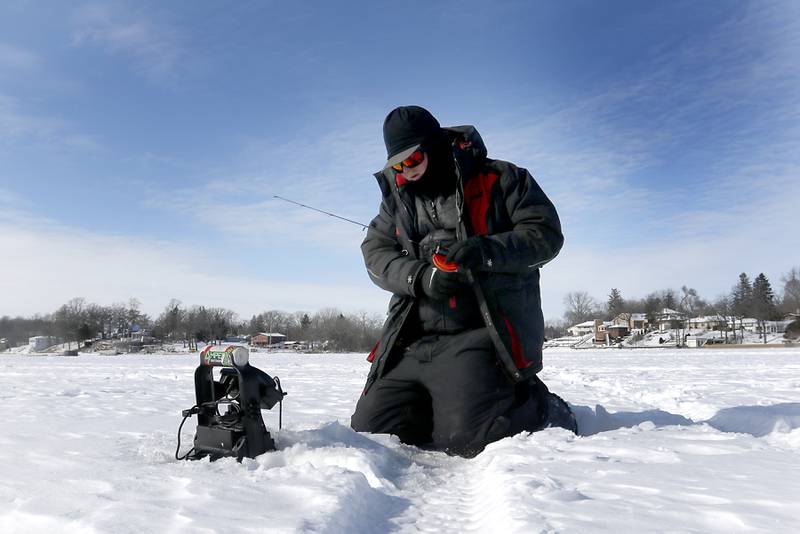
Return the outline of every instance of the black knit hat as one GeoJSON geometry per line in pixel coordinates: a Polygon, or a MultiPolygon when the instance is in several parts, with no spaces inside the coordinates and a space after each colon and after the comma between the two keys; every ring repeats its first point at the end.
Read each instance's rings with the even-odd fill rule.
{"type": "Polygon", "coordinates": [[[383,134],[386,147],[388,160],[384,167],[388,167],[405,159],[427,141],[433,140],[441,131],[440,125],[430,112],[420,106],[402,106],[391,111],[385,119],[383,127],[383,134]]]}

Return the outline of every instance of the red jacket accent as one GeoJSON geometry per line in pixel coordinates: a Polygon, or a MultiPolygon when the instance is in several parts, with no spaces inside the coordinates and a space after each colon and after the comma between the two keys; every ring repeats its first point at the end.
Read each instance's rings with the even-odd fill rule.
{"type": "Polygon", "coordinates": [[[524,369],[530,366],[533,362],[526,359],[524,355],[517,335],[508,318],[504,316],[503,318],[511,340],[511,352],[515,364],[518,369],[524,369]]]}
{"type": "Polygon", "coordinates": [[[380,344],[379,340],[374,346],[368,356],[367,359],[368,362],[373,362],[375,355],[380,344]]]}
{"type": "Polygon", "coordinates": [[[465,202],[471,224],[473,235],[488,235],[489,231],[488,226],[488,210],[490,205],[492,188],[499,176],[494,173],[488,173],[479,175],[466,183],[464,188],[465,202]]]}

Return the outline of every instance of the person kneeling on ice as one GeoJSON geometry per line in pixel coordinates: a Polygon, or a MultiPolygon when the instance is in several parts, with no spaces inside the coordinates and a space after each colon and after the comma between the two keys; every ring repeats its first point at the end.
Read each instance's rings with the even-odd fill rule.
{"type": "Polygon", "coordinates": [[[557,255],[564,241],[555,207],[527,171],[508,162],[488,158],[484,143],[473,125],[443,128],[428,111],[417,106],[396,107],[387,117],[382,128],[389,161],[376,175],[383,197],[378,214],[371,222],[361,248],[370,278],[380,287],[393,293],[381,338],[369,356],[371,366],[365,386],[350,422],[354,431],[396,434],[402,442],[469,457],[479,453],[487,444],[520,432],[558,426],[577,432],[575,417],[565,402],[550,392],[536,375],[542,368],[543,319],[540,300],[539,268],[557,255]]]}

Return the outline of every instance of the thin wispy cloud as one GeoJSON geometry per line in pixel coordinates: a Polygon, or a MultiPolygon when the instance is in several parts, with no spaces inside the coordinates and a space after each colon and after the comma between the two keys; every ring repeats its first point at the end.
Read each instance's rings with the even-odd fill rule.
{"type": "MultiPolygon", "coordinates": [[[[606,201],[619,197],[615,209],[647,215],[672,195],[662,193],[666,189],[700,198],[718,211],[735,205],[733,193],[788,174],[780,169],[796,167],[800,157],[800,73],[795,67],[800,51],[800,18],[787,16],[784,5],[762,5],[750,5],[743,16],[732,15],[709,33],[694,36],[687,42],[674,42],[648,56],[646,62],[634,64],[566,106],[526,123],[503,116],[504,125],[494,125],[491,138],[505,152],[531,166],[551,187],[550,192],[569,215],[605,210],[606,201]],[[676,186],[684,177],[686,163],[703,149],[715,154],[688,188],[676,186]],[[643,182],[638,176],[657,165],[674,165],[674,185],[643,182]],[[757,176],[743,170],[761,167],[757,176]],[[769,101],[763,101],[765,88],[770,88],[769,101]]],[[[778,187],[774,194],[786,193],[778,187]]],[[[680,211],[670,217],[681,218],[680,211]]]]}
{"type": "Polygon", "coordinates": [[[21,210],[30,207],[30,201],[27,199],[6,188],[0,187],[0,221],[3,218],[10,218],[19,222],[22,222],[23,218],[21,210]]]}
{"type": "Polygon", "coordinates": [[[94,3],[84,5],[77,9],[73,17],[74,28],[72,41],[75,46],[97,46],[109,53],[129,59],[137,71],[152,81],[168,81],[174,78],[176,69],[185,57],[187,52],[182,43],[182,34],[177,28],[133,8],[119,3],[94,3]]]}
{"type": "Polygon", "coordinates": [[[800,244],[785,223],[800,224],[796,211],[795,198],[782,197],[737,208],[724,216],[729,224],[721,226],[711,210],[698,216],[687,214],[687,228],[676,228],[665,220],[660,231],[635,245],[620,243],[602,250],[594,250],[587,247],[566,247],[555,261],[543,269],[542,287],[545,316],[555,320],[563,311],[563,296],[569,291],[584,290],[603,302],[612,287],[620,289],[624,297],[641,298],[654,291],[667,288],[677,289],[684,285],[697,288],[703,297],[710,300],[730,290],[741,271],[754,275],[763,271],[774,282],[798,262],[793,252],[800,244]],[[704,217],[712,217],[712,228],[705,222],[704,217]]]}
{"type": "Polygon", "coordinates": [[[99,139],[94,135],[81,132],[67,121],[59,118],[28,112],[22,109],[20,101],[16,98],[0,93],[0,148],[7,148],[20,144],[31,145],[47,148],[63,148],[94,151],[102,147],[99,139]]]}
{"type": "Polygon", "coordinates": [[[32,70],[38,68],[42,63],[40,56],[29,50],[6,43],[0,42],[0,70],[10,69],[17,70],[32,70]]]}
{"type": "Polygon", "coordinates": [[[198,251],[191,243],[149,239],[99,233],[70,228],[20,212],[4,212],[0,219],[0,249],[15,261],[0,263],[0,314],[31,314],[51,311],[76,295],[104,305],[137,297],[143,304],[146,312],[156,314],[174,297],[189,305],[193,303],[230,308],[245,317],[267,309],[302,310],[311,311],[335,305],[345,310],[360,309],[376,312],[382,308],[382,296],[367,284],[355,285],[272,281],[244,276],[213,252],[198,251]]]}
{"type": "Polygon", "coordinates": [[[328,248],[357,247],[364,235],[356,227],[274,198],[278,195],[368,224],[376,213],[380,197],[377,184],[370,174],[382,164],[382,142],[376,139],[380,134],[380,123],[343,121],[336,127],[331,127],[316,137],[296,137],[281,140],[242,138],[240,153],[226,167],[228,172],[216,171],[190,187],[183,187],[164,194],[163,187],[154,183],[147,192],[146,207],[169,211],[178,211],[213,230],[235,238],[258,242],[279,240],[328,248]],[[203,214],[213,213],[234,213],[232,217],[207,217],[203,214]],[[178,206],[171,198],[181,198],[183,202],[178,206]],[[368,192],[366,198],[357,191],[368,192]]]}
{"type": "Polygon", "coordinates": [[[562,295],[581,288],[602,299],[612,286],[635,298],[662,287],[697,286],[708,299],[728,290],[739,271],[758,272],[773,265],[772,278],[795,262],[789,250],[797,250],[796,229],[800,224],[796,201],[800,196],[800,75],[795,62],[800,53],[800,17],[787,15],[784,5],[750,5],[744,15],[730,17],[711,32],[657,51],[645,65],[633,65],[570,104],[526,124],[505,116],[487,137],[513,160],[529,162],[562,214],[566,231],[576,222],[593,232],[582,235],[569,234],[563,253],[542,272],[546,316],[560,316],[562,295]],[[658,165],[673,165],[673,183],[644,182],[639,177],[658,165]],[[703,155],[702,169],[691,168],[692,179],[687,179],[685,167],[697,153],[703,155]],[[609,233],[608,217],[626,221],[625,233],[609,233]]]}
{"type": "MultiPolygon", "coordinates": [[[[529,168],[559,210],[567,240],[562,254],[542,271],[546,316],[560,317],[563,293],[582,288],[601,298],[613,285],[632,297],[667,286],[694,285],[706,298],[727,289],[739,271],[765,271],[773,278],[795,263],[789,253],[800,246],[789,228],[800,225],[793,201],[800,196],[800,115],[800,5],[796,2],[582,6],[509,2],[459,4],[457,16],[446,5],[423,10],[401,39],[384,39],[378,28],[390,19],[366,3],[308,6],[250,3],[222,7],[202,4],[89,0],[78,7],[0,6],[0,21],[12,20],[21,31],[4,33],[0,47],[0,196],[14,197],[0,215],[3,234],[38,244],[65,241],[84,253],[72,273],[93,296],[101,279],[118,301],[145,293],[117,290],[115,280],[98,271],[118,268],[103,253],[104,247],[137,265],[114,241],[127,243],[157,268],[139,267],[148,279],[183,267],[195,286],[218,285],[247,312],[247,287],[317,291],[305,282],[321,281],[320,295],[338,284],[374,292],[378,309],[388,296],[369,285],[358,248],[364,233],[355,226],[272,198],[279,195],[368,224],[377,211],[381,193],[371,175],[385,161],[380,122],[394,105],[419,104],[429,108],[445,125],[475,124],[493,156],[529,168]],[[458,41],[465,28],[482,28],[500,24],[515,38],[498,42],[480,34],[458,41]],[[492,65],[495,75],[477,75],[475,64],[492,65]],[[593,20],[601,11],[614,19],[613,26],[593,20]],[[56,225],[72,228],[74,241],[56,225]]],[[[23,247],[25,261],[36,262],[34,252],[23,247]]],[[[190,291],[178,275],[168,281],[190,291]]],[[[188,303],[200,299],[173,294],[188,303]]]]}

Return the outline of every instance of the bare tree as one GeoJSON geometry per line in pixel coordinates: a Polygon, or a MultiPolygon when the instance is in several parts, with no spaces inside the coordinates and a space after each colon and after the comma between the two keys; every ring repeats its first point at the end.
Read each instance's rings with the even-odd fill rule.
{"type": "Polygon", "coordinates": [[[650,293],[644,300],[644,311],[649,329],[653,329],[658,322],[661,311],[664,306],[662,304],[662,299],[658,293],[650,293]]]}
{"type": "Polygon", "coordinates": [[[800,315],[800,267],[793,267],[787,274],[782,277],[783,287],[783,293],[781,306],[781,310],[785,313],[792,313],[800,315]]]}
{"type": "Polygon", "coordinates": [[[553,321],[547,321],[545,324],[544,333],[546,340],[558,338],[567,335],[567,329],[570,325],[564,322],[559,320],[553,321]]]}
{"type": "Polygon", "coordinates": [[[661,291],[660,297],[662,302],[663,307],[671,309],[676,309],[678,302],[676,294],[674,290],[670,288],[661,291]]]}
{"type": "Polygon", "coordinates": [[[56,335],[53,315],[40,316],[36,315],[30,318],[17,317],[13,318],[6,316],[0,317],[0,338],[6,338],[9,347],[15,347],[22,344],[27,344],[30,337],[38,335],[56,335]]]}
{"type": "Polygon", "coordinates": [[[732,333],[734,344],[736,341],[735,314],[732,299],[729,295],[722,295],[709,305],[709,311],[722,320],[719,324],[719,331],[724,333],[726,344],[728,341],[728,335],[729,325],[733,325],[732,333]]]}
{"type": "Polygon", "coordinates": [[[685,285],[681,287],[681,293],[680,300],[677,307],[680,312],[684,314],[684,320],[679,323],[681,326],[678,331],[679,337],[679,344],[684,345],[689,325],[689,320],[697,315],[699,309],[704,308],[706,305],[699,296],[696,290],[685,285]]]}
{"type": "Polygon", "coordinates": [[[691,317],[695,315],[706,306],[705,302],[700,298],[696,289],[687,287],[685,285],[681,287],[681,297],[678,306],[678,310],[686,314],[691,317]]]}
{"type": "Polygon", "coordinates": [[[93,303],[89,303],[86,307],[86,319],[92,336],[98,336],[105,339],[106,332],[111,323],[111,313],[110,308],[93,303]]]}
{"type": "Polygon", "coordinates": [[[81,327],[86,323],[85,317],[86,305],[86,300],[82,297],[77,297],[72,299],[58,309],[54,315],[54,319],[56,326],[56,330],[61,338],[68,343],[68,349],[71,348],[71,342],[76,341],[79,349],[81,340],[80,337],[84,332],[81,327]]]}
{"type": "Polygon", "coordinates": [[[186,315],[186,311],[181,306],[182,303],[178,300],[173,298],[167,305],[164,310],[158,318],[156,322],[159,331],[160,337],[174,339],[177,337],[185,337],[183,327],[186,315]]]}
{"type": "Polygon", "coordinates": [[[563,301],[565,306],[564,319],[570,326],[592,319],[597,312],[597,302],[586,291],[575,291],[566,294],[563,301]]]}

